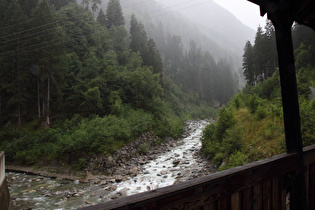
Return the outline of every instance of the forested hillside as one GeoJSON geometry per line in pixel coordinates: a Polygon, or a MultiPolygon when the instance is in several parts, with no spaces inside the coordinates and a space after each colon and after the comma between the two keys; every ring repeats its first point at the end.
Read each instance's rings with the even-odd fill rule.
{"type": "Polygon", "coordinates": [[[0,150],[5,150],[7,161],[25,164],[35,164],[39,162],[62,161],[67,160],[70,165],[84,162],[84,158],[94,154],[109,155],[144,132],[151,131],[162,138],[167,136],[178,137],[182,132],[185,119],[210,117],[215,110],[211,106],[225,104],[235,92],[237,85],[229,63],[224,60],[216,61],[211,54],[217,52],[206,52],[197,47],[195,41],[191,40],[189,49],[184,49],[180,36],[172,35],[159,40],[167,43],[162,56],[156,45],[156,40],[149,36],[145,27],[135,14],[124,14],[124,9],[118,0],[110,0],[103,11],[100,7],[101,0],[85,0],[81,2],[60,0],[20,0],[16,1],[0,0],[0,150]],[[128,21],[125,16],[131,17],[128,21]]]}
{"type": "MultiPolygon", "coordinates": [[[[267,22],[265,30],[258,28],[254,44],[247,42],[245,46],[243,60],[243,70],[247,81],[247,85],[242,91],[232,98],[227,106],[223,106],[220,110],[216,124],[212,124],[207,127],[203,134],[203,153],[219,166],[221,170],[233,167],[286,152],[285,143],[284,128],[281,97],[279,72],[276,57],[275,38],[274,29],[271,23],[267,22]]],[[[315,100],[312,96],[310,88],[314,87],[315,77],[315,32],[311,29],[295,24],[292,30],[297,78],[300,110],[302,138],[304,146],[310,145],[315,143],[315,100]]]]}

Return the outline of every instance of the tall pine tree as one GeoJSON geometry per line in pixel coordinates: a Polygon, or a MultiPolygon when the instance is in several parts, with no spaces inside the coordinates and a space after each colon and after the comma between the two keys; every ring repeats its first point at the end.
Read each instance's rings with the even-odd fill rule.
{"type": "Polygon", "coordinates": [[[243,67],[242,67],[244,71],[243,73],[248,84],[250,85],[254,85],[256,81],[255,78],[255,73],[253,57],[253,48],[250,42],[251,41],[247,41],[244,49],[243,60],[243,67]]]}
{"type": "Polygon", "coordinates": [[[119,0],[110,0],[107,6],[106,13],[106,24],[108,29],[109,29],[113,26],[120,26],[125,24],[125,21],[123,15],[121,6],[119,0]]]}

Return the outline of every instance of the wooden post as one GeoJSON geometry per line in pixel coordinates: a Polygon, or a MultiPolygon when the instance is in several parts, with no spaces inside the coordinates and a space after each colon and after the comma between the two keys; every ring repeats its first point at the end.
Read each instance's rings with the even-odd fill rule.
{"type": "Polygon", "coordinates": [[[287,153],[296,153],[298,168],[297,175],[291,186],[290,193],[290,203],[291,209],[298,210],[307,209],[307,205],[305,181],[305,175],[302,140],[300,120],[299,107],[297,89],[296,75],[294,61],[294,57],[292,40],[291,29],[293,22],[289,15],[289,11],[278,11],[279,13],[274,13],[270,15],[275,27],[278,55],[280,74],[281,87],[283,110],[284,118],[285,134],[287,153]]]}

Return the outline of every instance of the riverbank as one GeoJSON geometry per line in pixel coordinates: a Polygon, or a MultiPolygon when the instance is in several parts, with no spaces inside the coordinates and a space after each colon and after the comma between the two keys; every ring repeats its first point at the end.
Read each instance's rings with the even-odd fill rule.
{"type": "MultiPolygon", "coordinates": [[[[53,206],[57,208],[73,209],[105,202],[110,200],[167,186],[204,176],[210,174],[215,170],[200,154],[202,130],[209,123],[206,121],[191,121],[187,123],[186,133],[184,138],[176,140],[170,138],[163,143],[157,145],[155,149],[148,150],[146,154],[135,157],[126,162],[115,167],[112,174],[109,175],[99,171],[91,171],[87,170],[83,171],[84,176],[80,177],[70,171],[66,177],[64,174],[59,174],[54,171],[48,173],[40,169],[33,169],[28,167],[17,168],[36,175],[40,170],[42,175],[53,175],[56,179],[51,179],[41,176],[26,175],[22,173],[8,173],[7,176],[13,196],[14,209],[18,209],[26,206],[30,208],[45,208],[53,206]],[[78,179],[74,181],[59,180],[58,179],[78,179]]],[[[58,172],[66,170],[61,168],[58,172]]]]}
{"type": "MultiPolygon", "coordinates": [[[[115,180],[120,181],[127,178],[124,177],[134,177],[143,172],[143,168],[142,166],[157,158],[163,153],[172,151],[174,148],[183,144],[182,140],[198,129],[198,121],[187,121],[185,127],[184,131],[180,138],[176,139],[169,137],[162,141],[150,133],[143,134],[134,142],[122,148],[112,156],[108,157],[99,156],[90,157],[86,165],[86,169],[81,171],[75,170],[69,166],[54,164],[55,165],[37,166],[28,166],[14,165],[10,164],[6,165],[6,170],[9,171],[23,173],[64,180],[68,180],[93,183],[96,184],[101,182],[104,180],[115,180]],[[145,151],[140,151],[139,147],[145,145],[145,151]],[[156,144],[159,140],[160,144],[156,144]]],[[[209,164],[205,164],[209,166],[195,176],[200,177],[215,171],[215,168],[209,164]]],[[[195,151],[192,151],[200,163],[208,161],[202,156],[199,149],[195,151]]]]}

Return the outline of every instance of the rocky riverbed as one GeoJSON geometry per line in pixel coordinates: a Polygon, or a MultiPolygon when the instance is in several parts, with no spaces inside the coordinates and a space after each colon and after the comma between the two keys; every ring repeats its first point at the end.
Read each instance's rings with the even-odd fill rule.
{"type": "MultiPolygon", "coordinates": [[[[119,162],[116,157],[110,157],[112,166],[109,171],[108,163],[102,165],[101,158],[92,158],[84,179],[73,176],[73,181],[70,181],[72,177],[54,176],[58,179],[49,179],[42,176],[32,176],[19,173],[7,173],[8,179],[13,200],[13,209],[29,208],[36,209],[56,208],[67,209],[75,208],[95,204],[113,199],[162,187],[187,180],[204,176],[214,171],[214,168],[203,159],[200,153],[201,144],[200,139],[203,129],[209,121],[188,121],[182,138],[178,140],[167,138],[165,142],[159,145],[151,145],[145,155],[139,155],[135,153],[132,158],[125,160],[121,158],[119,162]]],[[[149,143],[139,140],[138,145],[149,143]]],[[[120,151],[118,155],[125,153],[120,151]]],[[[127,149],[124,147],[122,151],[127,149]]]]}

